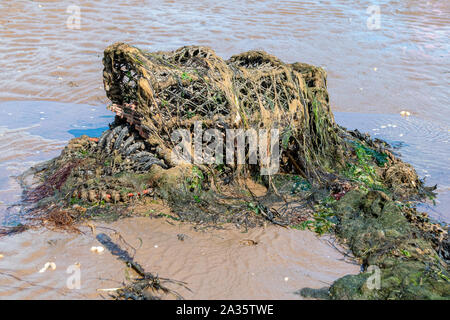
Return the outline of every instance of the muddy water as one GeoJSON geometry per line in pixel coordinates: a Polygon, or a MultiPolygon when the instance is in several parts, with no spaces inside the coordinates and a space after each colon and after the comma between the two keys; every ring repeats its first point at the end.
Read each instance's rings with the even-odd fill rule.
{"type": "Polygon", "coordinates": [[[304,1],[244,0],[220,1],[206,0],[192,1],[184,0],[84,1],[54,1],[2,0],[0,4],[0,58],[2,70],[0,99],[50,100],[94,104],[105,100],[102,84],[102,53],[105,47],[113,42],[124,41],[151,50],[173,49],[188,44],[210,45],[223,57],[253,49],[263,49],[288,62],[301,61],[325,67],[329,73],[329,89],[335,110],[359,112],[396,113],[405,109],[423,118],[446,123],[450,119],[449,92],[449,68],[450,2],[437,0],[423,1],[410,0],[404,1],[304,1]],[[372,3],[380,6],[380,30],[370,30],[366,22],[370,15],[365,11],[372,3]],[[76,26],[71,7],[75,2],[80,10],[80,29],[69,29],[76,26]]]}
{"type": "MultiPolygon", "coordinates": [[[[103,108],[107,102],[102,85],[102,50],[112,42],[123,41],[151,50],[170,50],[188,44],[210,45],[224,58],[246,50],[263,49],[288,62],[300,61],[322,66],[329,72],[328,85],[334,111],[359,112],[338,114],[336,120],[349,128],[358,128],[394,142],[403,157],[414,164],[422,177],[439,184],[437,206],[425,208],[439,219],[450,222],[449,152],[448,143],[450,111],[449,98],[449,62],[450,4],[445,1],[376,1],[381,10],[380,29],[371,31],[367,26],[368,8],[372,1],[201,1],[104,1],[77,1],[80,11],[80,29],[68,28],[67,21],[76,11],[67,12],[72,1],[40,1],[2,0],[0,4],[0,65],[2,69],[0,80],[0,101],[9,101],[0,104],[0,222],[10,226],[18,222],[21,213],[7,207],[20,199],[20,190],[12,176],[18,174],[36,162],[56,156],[67,140],[83,133],[97,135],[112,118],[103,108]],[[396,115],[402,110],[408,110],[414,115],[407,120],[396,115]]],[[[261,243],[274,242],[273,248],[263,245],[254,248],[236,247],[237,235],[229,231],[222,242],[196,236],[196,241],[179,243],[172,239],[175,231],[164,228],[161,233],[150,233],[139,230],[129,236],[153,237],[148,241],[161,242],[165,238],[174,248],[167,251],[186,258],[194,272],[186,273],[167,253],[158,260],[147,261],[150,270],[158,269],[161,275],[188,281],[196,292],[189,297],[292,297],[292,291],[304,286],[320,287],[346,273],[357,271],[354,266],[323,258],[334,255],[309,235],[272,229],[266,234],[256,230],[254,237],[261,237],[261,243]],[[198,260],[189,260],[188,252],[201,256],[196,246],[200,243],[204,245],[206,256],[198,260]],[[257,272],[251,277],[243,271],[245,266],[255,266],[257,272]],[[213,286],[215,282],[228,289],[222,291],[213,286]],[[280,277],[287,277],[295,281],[279,282],[280,277]],[[221,272],[227,281],[221,281],[221,272]],[[309,243],[301,242],[305,236],[309,243]]],[[[65,268],[76,260],[82,264],[84,286],[80,291],[65,293],[67,297],[97,297],[94,289],[118,284],[98,282],[99,275],[122,281],[123,267],[108,254],[93,257],[87,248],[91,247],[92,238],[39,231],[34,231],[2,240],[0,244],[5,256],[0,262],[0,271],[16,275],[32,284],[3,275],[0,279],[2,297],[65,297],[57,288],[64,291],[65,268]],[[37,270],[49,259],[57,260],[57,271],[37,275],[37,270]],[[109,273],[101,269],[105,265],[112,266],[109,273]]],[[[125,233],[138,227],[130,221],[116,226],[125,233]]],[[[151,247],[140,251],[143,260],[150,259],[151,247]]],[[[148,225],[157,231],[162,226],[148,225]]]]}
{"type": "MultiPolygon", "coordinates": [[[[170,286],[185,298],[192,299],[300,299],[294,292],[303,287],[322,288],[345,274],[358,273],[359,266],[343,259],[342,255],[330,245],[330,239],[317,239],[315,235],[307,231],[289,230],[274,226],[251,230],[244,234],[230,226],[228,230],[198,232],[187,224],[173,225],[161,219],[132,218],[104,226],[119,232],[136,251],[135,259],[148,271],[155,273],[162,277],[186,282],[191,292],[182,287],[170,286]],[[246,240],[254,240],[256,245],[246,245],[246,240]],[[185,235],[183,242],[177,238],[179,234],[185,235]]],[[[90,247],[101,245],[86,227],[84,235],[65,234],[48,231],[29,231],[0,241],[0,252],[5,256],[0,261],[0,298],[23,299],[60,299],[101,298],[108,295],[96,289],[108,289],[120,287],[127,275],[134,275],[124,265],[107,251],[101,254],[91,252],[90,247]],[[68,266],[80,264],[80,288],[69,290],[66,281],[73,273],[66,273],[68,266]],[[54,262],[57,269],[39,273],[46,262],[54,262]]],[[[113,241],[117,241],[111,231],[98,226],[95,231],[109,233],[113,241]]]]}
{"type": "Polygon", "coordinates": [[[54,102],[39,102],[11,101],[0,103],[0,225],[16,225],[20,220],[20,212],[17,211],[17,207],[10,207],[21,199],[21,189],[15,177],[33,165],[59,155],[62,149],[69,139],[86,134],[93,136],[98,136],[114,118],[112,114],[106,110],[104,106],[98,107],[86,105],[78,105],[54,102]]]}

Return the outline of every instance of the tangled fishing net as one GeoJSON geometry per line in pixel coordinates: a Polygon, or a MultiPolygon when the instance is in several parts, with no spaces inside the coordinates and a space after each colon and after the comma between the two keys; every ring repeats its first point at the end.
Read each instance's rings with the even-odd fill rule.
{"type": "MultiPolygon", "coordinates": [[[[204,223],[230,222],[252,226],[267,220],[283,225],[304,222],[311,213],[308,209],[318,190],[330,191],[335,199],[339,199],[358,184],[363,188],[389,188],[397,198],[410,198],[418,195],[424,188],[413,168],[396,158],[383,141],[373,140],[357,131],[349,132],[335,123],[330,107],[326,84],[326,72],[321,68],[301,63],[286,64],[273,56],[261,51],[251,51],[233,56],[226,61],[216,55],[214,51],[205,47],[187,46],[172,52],[147,52],[123,43],[117,43],[105,49],[103,78],[106,93],[111,102],[108,108],[116,113],[116,119],[99,138],[82,137],[71,140],[61,155],[40,169],[33,168],[29,173],[38,176],[44,182],[32,188],[27,187],[25,200],[30,203],[52,203],[54,196],[68,204],[78,206],[74,216],[93,217],[102,209],[88,207],[85,213],[79,205],[87,202],[93,204],[134,204],[143,199],[162,198],[180,219],[204,223]],[[181,158],[173,156],[185,139],[189,142],[181,158]],[[186,137],[173,135],[178,132],[187,132],[186,137]],[[270,170],[275,160],[277,165],[274,173],[270,170]],[[258,186],[263,192],[256,192],[254,181],[258,186]],[[293,197],[295,205],[286,200],[293,197]],[[270,135],[275,129],[278,135],[270,135]]],[[[115,214],[130,211],[114,209],[115,214]]]]}

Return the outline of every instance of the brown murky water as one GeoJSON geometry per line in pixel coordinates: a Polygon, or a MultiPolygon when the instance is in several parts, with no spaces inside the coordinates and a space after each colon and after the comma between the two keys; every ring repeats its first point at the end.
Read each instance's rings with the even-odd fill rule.
{"type": "Polygon", "coordinates": [[[2,0],[0,4],[0,58],[2,70],[0,99],[31,100],[50,100],[94,104],[105,101],[102,84],[101,61],[105,47],[116,41],[123,41],[151,50],[174,49],[187,44],[198,44],[211,46],[223,57],[253,49],[263,49],[288,62],[301,61],[325,67],[329,73],[329,88],[334,109],[340,111],[392,113],[408,110],[420,117],[446,123],[450,117],[449,94],[449,68],[450,2],[437,0],[375,1],[380,7],[380,30],[371,30],[366,26],[369,15],[366,10],[374,1],[283,1],[265,0],[223,1],[203,0],[197,1],[179,0],[175,1],[149,0],[121,1],[75,1],[80,10],[80,29],[69,29],[72,13],[66,13],[74,1],[54,1],[2,0]]]}
{"type": "MultiPolygon", "coordinates": [[[[20,199],[20,190],[13,177],[33,164],[57,155],[67,139],[84,133],[96,135],[111,121],[111,114],[105,111],[106,100],[102,83],[102,51],[112,42],[123,41],[151,50],[169,50],[188,44],[209,45],[225,58],[245,50],[263,49],[288,62],[299,61],[322,66],[329,72],[328,83],[333,108],[338,122],[349,128],[357,128],[392,142],[407,161],[411,161],[430,184],[439,183],[437,206],[425,208],[437,219],[450,222],[450,178],[450,142],[449,67],[450,4],[446,1],[376,1],[380,8],[380,30],[370,30],[367,25],[369,1],[211,1],[163,1],[159,0],[113,1],[76,1],[80,14],[80,29],[70,29],[67,24],[75,12],[72,1],[55,1],[1,0],[0,5],[0,89],[0,224],[16,224],[21,213],[9,206],[20,199]],[[406,120],[398,115],[401,110],[411,111],[412,116],[406,120]]],[[[253,231],[252,236],[261,238],[261,247],[239,247],[236,242],[240,235],[232,231],[206,235],[194,234],[184,243],[173,239],[177,231],[158,222],[147,222],[149,230],[163,230],[154,233],[130,221],[117,223],[116,227],[135,240],[138,235],[167,249],[153,252],[151,248],[143,248],[138,253],[151,271],[158,271],[160,275],[188,281],[194,292],[185,297],[232,298],[295,298],[292,292],[303,286],[321,287],[346,273],[359,271],[354,266],[338,261],[337,253],[308,233],[275,229],[253,231]],[[184,261],[190,266],[189,273],[182,268],[184,261]],[[253,266],[260,272],[248,275],[253,266]],[[201,256],[200,248],[205,248],[205,257],[201,256]],[[149,260],[155,253],[159,260],[149,260]]],[[[87,249],[94,240],[86,236],[67,235],[45,231],[34,231],[0,240],[0,271],[10,273],[34,284],[27,283],[4,275],[0,276],[1,298],[97,297],[94,289],[116,285],[98,280],[99,275],[120,281],[124,279],[122,265],[109,255],[93,256],[87,249]],[[60,292],[64,289],[65,269],[74,260],[81,262],[84,285],[80,291],[60,292]],[[57,270],[40,274],[35,272],[49,259],[57,260],[57,270]],[[56,238],[56,245],[47,244],[56,238]],[[112,268],[101,270],[105,264],[112,268]]]]}

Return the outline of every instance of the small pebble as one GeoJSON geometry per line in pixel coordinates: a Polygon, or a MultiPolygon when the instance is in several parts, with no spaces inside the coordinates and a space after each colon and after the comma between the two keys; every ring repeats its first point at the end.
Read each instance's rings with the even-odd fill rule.
{"type": "Polygon", "coordinates": [[[408,111],[404,111],[404,110],[400,112],[400,115],[403,116],[410,116],[410,112],[408,111]]]}
{"type": "Polygon", "coordinates": [[[104,252],[104,248],[101,246],[95,246],[91,247],[90,251],[96,253],[100,253],[104,252]]]}
{"type": "Polygon", "coordinates": [[[56,269],[56,264],[53,262],[47,262],[42,269],[39,270],[39,273],[43,273],[49,269],[54,270],[56,269]]]}

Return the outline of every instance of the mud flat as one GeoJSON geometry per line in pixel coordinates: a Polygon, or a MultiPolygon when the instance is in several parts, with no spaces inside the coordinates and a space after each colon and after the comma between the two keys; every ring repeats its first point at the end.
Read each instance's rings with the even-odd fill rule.
{"type": "MultiPolygon", "coordinates": [[[[167,219],[129,218],[110,224],[99,224],[96,233],[105,233],[118,242],[112,231],[101,227],[112,228],[121,234],[136,251],[135,259],[146,269],[153,272],[161,277],[184,281],[191,291],[175,285],[170,286],[187,299],[302,299],[296,292],[303,287],[320,288],[328,286],[338,278],[348,274],[358,274],[360,267],[350,259],[346,258],[329,243],[330,238],[317,238],[315,234],[309,231],[290,230],[270,225],[265,228],[254,228],[245,233],[230,225],[224,230],[197,231],[191,225],[175,222],[168,223],[167,219]]],[[[85,234],[69,234],[44,230],[29,231],[2,239],[0,249],[5,258],[0,259],[1,299],[94,299],[109,298],[108,292],[96,290],[122,287],[127,275],[134,276],[133,272],[107,250],[101,254],[90,252],[91,246],[101,246],[89,228],[84,227],[85,234]],[[79,263],[81,272],[81,289],[67,289],[66,283],[71,274],[66,273],[67,267],[79,263]],[[57,270],[38,273],[47,261],[55,262],[57,270]]]]}

